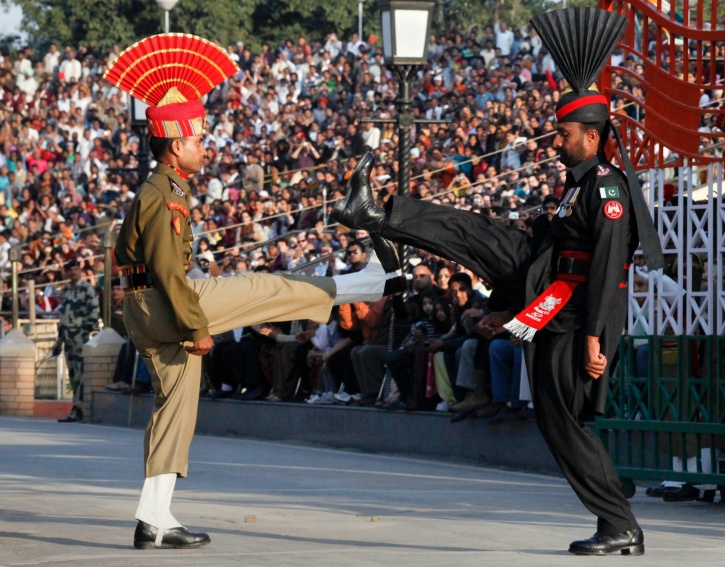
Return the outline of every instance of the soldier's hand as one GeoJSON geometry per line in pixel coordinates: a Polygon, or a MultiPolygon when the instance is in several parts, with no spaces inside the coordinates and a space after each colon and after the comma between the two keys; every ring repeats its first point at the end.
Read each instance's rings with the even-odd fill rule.
{"type": "Polygon", "coordinates": [[[584,366],[586,371],[593,379],[597,379],[604,373],[607,363],[607,359],[600,351],[600,345],[598,337],[587,336],[584,357],[584,366]]]}
{"type": "Polygon", "coordinates": [[[493,312],[483,316],[479,321],[477,325],[477,332],[486,338],[491,338],[496,335],[505,332],[503,325],[507,323],[513,319],[513,314],[508,311],[502,312],[493,312]]]}
{"type": "Polygon", "coordinates": [[[199,341],[195,341],[192,346],[184,347],[188,352],[193,355],[202,356],[206,355],[211,350],[214,345],[213,340],[211,336],[207,336],[207,337],[199,341]]]}

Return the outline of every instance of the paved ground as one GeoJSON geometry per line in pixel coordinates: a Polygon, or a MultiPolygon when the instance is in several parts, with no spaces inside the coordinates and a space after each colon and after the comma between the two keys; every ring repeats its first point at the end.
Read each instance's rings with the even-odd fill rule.
{"type": "Polygon", "coordinates": [[[625,563],[646,566],[725,565],[725,504],[668,504],[645,497],[641,489],[632,501],[646,535],[647,554],[643,557],[581,558],[564,552],[570,540],[593,534],[594,523],[561,479],[459,464],[425,461],[230,438],[196,437],[192,451],[191,478],[179,481],[172,511],[191,528],[208,530],[213,544],[195,551],[135,551],[131,545],[134,512],[141,483],[142,431],[114,427],[58,423],[49,421],[0,418],[0,566],[20,565],[101,567],[163,565],[328,566],[554,566],[625,563]]]}

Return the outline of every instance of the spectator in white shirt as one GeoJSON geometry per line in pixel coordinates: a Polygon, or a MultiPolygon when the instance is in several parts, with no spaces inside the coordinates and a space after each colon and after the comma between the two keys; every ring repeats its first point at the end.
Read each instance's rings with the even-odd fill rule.
{"type": "Polygon", "coordinates": [[[357,33],[353,33],[351,40],[347,44],[346,49],[346,53],[350,53],[356,57],[360,55],[360,49],[362,46],[366,46],[365,42],[361,41],[357,33]]]}
{"type": "Polygon", "coordinates": [[[336,34],[332,33],[333,34],[329,34],[327,41],[323,49],[330,54],[331,59],[336,59],[343,49],[343,45],[341,41],[337,38],[336,34]]]}
{"type": "Polygon", "coordinates": [[[58,70],[60,62],[60,52],[58,52],[56,43],[51,43],[49,49],[48,53],[44,56],[43,63],[45,71],[51,76],[54,77],[58,70]]]}
{"type": "Polygon", "coordinates": [[[496,46],[501,52],[501,56],[510,56],[512,45],[514,41],[514,35],[505,22],[500,22],[499,17],[498,6],[496,6],[494,14],[495,18],[494,30],[496,38],[496,46]]]}
{"type": "Polygon", "coordinates": [[[63,61],[60,65],[59,72],[60,81],[65,83],[72,82],[77,82],[81,79],[82,73],[82,65],[75,57],[75,52],[72,50],[68,50],[68,58],[63,61]]]}
{"type": "Polygon", "coordinates": [[[380,129],[376,127],[373,123],[367,122],[364,125],[364,130],[361,134],[364,144],[372,150],[376,150],[380,146],[381,133],[380,129]]]}

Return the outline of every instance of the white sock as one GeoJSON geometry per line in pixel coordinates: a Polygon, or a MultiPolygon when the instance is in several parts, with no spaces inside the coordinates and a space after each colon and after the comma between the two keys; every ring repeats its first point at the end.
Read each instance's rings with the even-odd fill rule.
{"type": "MultiPolygon", "coordinates": [[[[363,269],[358,272],[347,274],[333,276],[337,289],[334,301],[334,305],[339,305],[360,302],[375,302],[382,298],[386,280],[386,274],[374,251],[373,251],[367,264],[363,269]]],[[[396,277],[394,273],[392,277],[396,277]]]]}
{"type": "Polygon", "coordinates": [[[170,505],[177,477],[177,473],[168,473],[146,478],[137,510],[135,514],[135,518],[157,528],[156,545],[160,545],[165,531],[172,528],[182,526],[173,516],[170,511],[170,505]]]}
{"type": "MultiPolygon", "coordinates": [[[[701,448],[701,454],[702,472],[705,474],[712,474],[713,470],[713,464],[711,456],[711,448],[701,448]]],[[[705,490],[712,490],[717,489],[717,485],[709,484],[704,484],[700,485],[696,485],[698,489],[705,490]]],[[[719,457],[719,451],[715,449],[715,454],[716,464],[719,457]]]]}

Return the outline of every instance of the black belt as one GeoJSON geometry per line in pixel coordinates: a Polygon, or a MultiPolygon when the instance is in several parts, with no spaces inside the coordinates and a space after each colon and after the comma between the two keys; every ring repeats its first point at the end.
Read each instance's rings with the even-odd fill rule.
{"type": "Polygon", "coordinates": [[[132,273],[120,276],[121,286],[124,292],[135,291],[156,287],[150,274],[145,272],[146,273],[132,273]]]}
{"type": "Polygon", "coordinates": [[[554,263],[554,273],[575,275],[588,276],[591,266],[591,262],[589,261],[569,257],[557,256],[554,263]]]}
{"type": "MultiPolygon", "coordinates": [[[[568,280],[567,276],[572,276],[572,281],[585,282],[588,280],[591,267],[591,261],[586,259],[567,256],[557,255],[554,260],[553,265],[553,272],[558,276],[564,276],[560,279],[568,280]]],[[[624,269],[622,279],[623,283],[628,281],[628,273],[631,263],[625,263],[623,267],[624,269]]],[[[588,254],[576,252],[577,255],[584,256],[588,254]]],[[[565,252],[565,254],[573,254],[570,252],[565,252]]]]}

